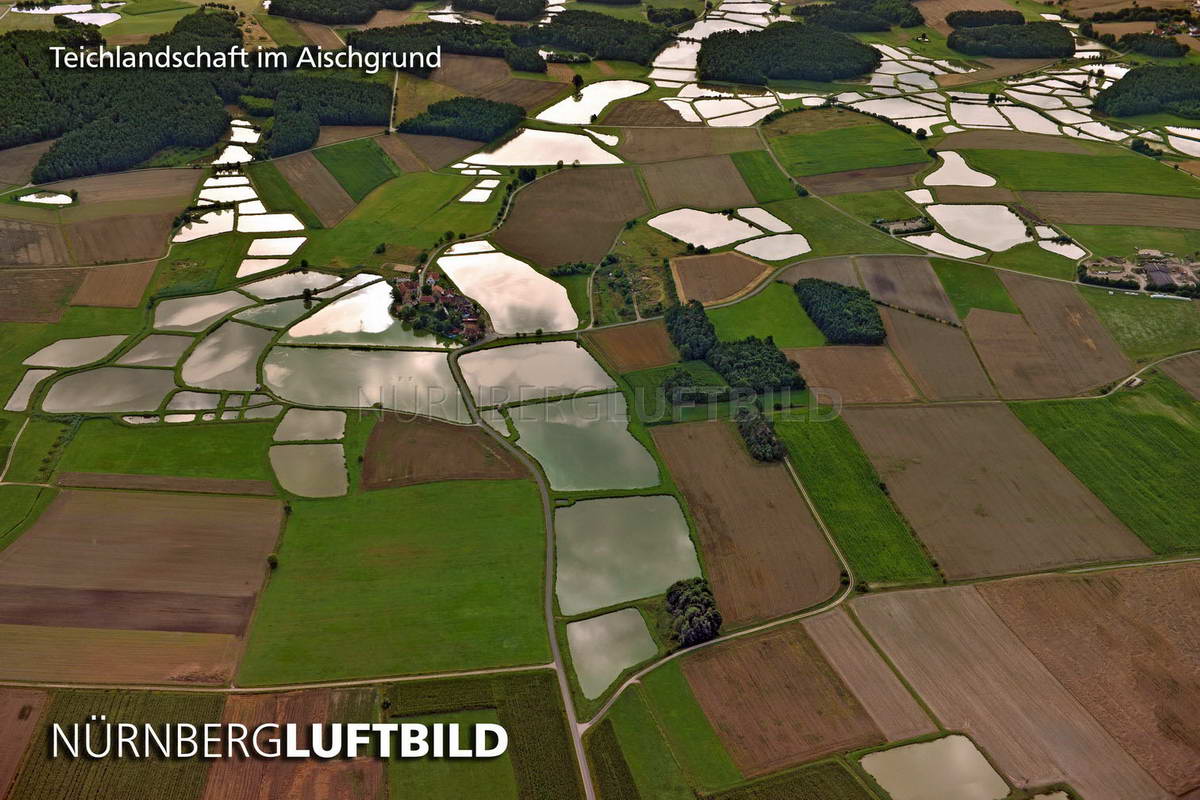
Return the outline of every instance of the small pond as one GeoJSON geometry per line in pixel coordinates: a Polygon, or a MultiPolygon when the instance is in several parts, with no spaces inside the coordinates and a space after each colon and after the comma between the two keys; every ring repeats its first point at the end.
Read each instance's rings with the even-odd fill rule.
{"type": "Polygon", "coordinates": [[[207,328],[210,324],[233,310],[253,305],[253,301],[238,291],[226,291],[215,294],[164,300],[157,305],[154,316],[154,328],[162,330],[175,330],[193,332],[201,331],[207,328]]]}
{"type": "Polygon", "coordinates": [[[271,331],[231,321],[224,323],[197,345],[181,367],[181,377],[185,384],[202,388],[233,391],[249,391],[258,388],[257,361],[274,335],[271,331]]]}
{"type": "Polygon", "coordinates": [[[907,745],[869,754],[861,758],[861,765],[894,800],[1000,800],[1008,796],[1009,788],[970,740],[963,735],[952,735],[933,741],[907,745]]]}
{"type": "Polygon", "coordinates": [[[536,270],[527,263],[501,252],[491,252],[439,257],[437,264],[464,294],[478,302],[486,311],[495,330],[501,333],[572,330],[580,323],[570,302],[565,288],[536,270]]]}
{"type": "Polygon", "coordinates": [[[62,339],[41,349],[26,359],[23,364],[29,366],[56,367],[65,368],[82,366],[103,359],[111,354],[127,337],[123,334],[72,339],[62,339]]]}
{"type": "Polygon", "coordinates": [[[55,382],[46,395],[42,405],[43,410],[49,413],[147,412],[156,410],[175,387],[173,370],[117,367],[102,367],[96,369],[70,374],[55,382]]]}
{"type": "Polygon", "coordinates": [[[466,162],[474,164],[506,166],[525,165],[553,165],[560,161],[568,165],[577,161],[583,165],[620,164],[621,159],[605,150],[586,135],[533,129],[525,129],[492,152],[477,153],[466,158],[466,162]]]}
{"type": "Polygon", "coordinates": [[[626,80],[608,80],[585,85],[579,92],[556,103],[538,114],[536,119],[544,121],[566,124],[586,124],[601,113],[612,102],[640,94],[649,89],[649,85],[640,81],[626,80]]]}
{"type": "Polygon", "coordinates": [[[336,440],[343,438],[346,421],[346,415],[344,411],[292,408],[285,415],[274,434],[274,439],[281,442],[290,441],[336,440]]]}
{"type": "Polygon", "coordinates": [[[565,625],[572,661],[581,690],[586,698],[593,699],[600,696],[624,670],[652,657],[657,653],[657,648],[639,611],[635,609],[624,609],[596,617],[565,625]]]}
{"type": "Polygon", "coordinates": [[[175,366],[183,354],[193,342],[193,338],[188,336],[153,334],[146,337],[117,360],[116,364],[144,366],[175,366]]]}
{"type": "Polygon", "coordinates": [[[617,387],[615,383],[588,351],[572,341],[521,344],[491,348],[465,354],[459,358],[459,365],[468,388],[480,407],[552,397],[617,387]]]}
{"type": "Polygon", "coordinates": [[[269,447],[269,456],[272,467],[281,486],[290,493],[305,497],[333,497],[345,495],[348,489],[348,482],[343,447],[339,444],[288,444],[269,447]]]}

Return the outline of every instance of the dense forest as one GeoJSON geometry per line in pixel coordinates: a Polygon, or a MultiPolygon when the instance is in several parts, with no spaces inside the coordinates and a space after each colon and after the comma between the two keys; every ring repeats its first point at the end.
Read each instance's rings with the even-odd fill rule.
{"type": "Polygon", "coordinates": [[[1183,66],[1147,66],[1131,71],[1111,86],[1098,93],[1095,99],[1095,111],[1118,117],[1166,111],[1190,118],[1200,118],[1200,65],[1183,66]]]}
{"type": "Polygon", "coordinates": [[[649,64],[660,49],[672,40],[672,35],[664,26],[621,19],[601,13],[569,9],[556,15],[549,24],[512,30],[513,40],[520,45],[531,46],[547,44],[588,54],[594,58],[632,61],[641,64],[649,64]]]}
{"type": "Polygon", "coordinates": [[[757,460],[767,462],[780,461],[787,455],[786,447],[778,437],[773,424],[758,408],[747,408],[743,407],[738,409],[734,420],[751,456],[757,460]]]}
{"type": "Polygon", "coordinates": [[[835,0],[834,6],[844,11],[853,12],[879,18],[903,28],[913,27],[923,25],[925,21],[923,15],[915,5],[908,0],[835,0]]]}
{"type": "Polygon", "coordinates": [[[696,12],[688,8],[664,7],[647,6],[646,11],[647,19],[653,23],[664,25],[669,27],[686,23],[696,19],[696,12]]]}
{"type": "Polygon", "coordinates": [[[849,287],[842,284],[813,278],[806,278],[798,281],[793,288],[806,313],[825,336],[830,344],[858,344],[877,345],[884,341],[886,333],[878,311],[868,292],[858,287],[849,287]]]}
{"type": "MultiPolygon", "coordinates": [[[[514,43],[513,35],[524,28],[487,23],[476,25],[436,22],[427,22],[409,25],[354,31],[347,35],[348,45],[364,51],[403,53],[408,52],[430,52],[440,45],[446,53],[504,58],[513,69],[536,72],[546,72],[546,61],[527,43],[514,43]]],[[[414,66],[407,71],[422,77],[428,77],[432,69],[414,66]]]]}
{"type": "Polygon", "coordinates": [[[703,359],[717,342],[716,332],[701,303],[695,299],[684,305],[673,306],[666,311],[665,322],[669,336],[685,361],[703,359]]]}
{"type": "Polygon", "coordinates": [[[331,25],[358,24],[368,22],[380,9],[403,10],[411,8],[413,0],[274,0],[269,7],[270,14],[331,25]]]}
{"type": "Polygon", "coordinates": [[[425,112],[398,125],[397,130],[408,133],[449,136],[484,142],[490,142],[499,138],[516,126],[524,118],[524,109],[516,104],[496,102],[480,98],[459,97],[431,104],[425,112]]]}
{"type": "Polygon", "coordinates": [[[1133,33],[1123,35],[1116,43],[1121,50],[1135,52],[1154,57],[1165,58],[1181,58],[1189,53],[1189,47],[1172,37],[1158,35],[1147,33],[1133,33]]]}
{"type": "Polygon", "coordinates": [[[274,100],[275,122],[264,145],[268,155],[273,158],[313,147],[318,139],[320,125],[387,125],[391,106],[391,87],[383,84],[333,77],[313,77],[287,72],[255,73],[245,94],[274,100]]]}
{"type": "Polygon", "coordinates": [[[1068,58],[1075,52],[1075,44],[1071,32],[1059,23],[1047,21],[1016,25],[997,25],[982,27],[955,29],[948,38],[947,43],[950,48],[969,55],[986,56],[1005,58],[1068,58]]]}
{"type": "Polygon", "coordinates": [[[822,26],[832,30],[844,32],[880,32],[890,30],[891,23],[873,14],[840,8],[830,4],[807,4],[793,7],[793,15],[802,18],[808,23],[822,26]]]}
{"type": "Polygon", "coordinates": [[[844,34],[816,25],[778,24],[761,31],[725,31],[716,33],[703,40],[698,58],[698,72],[701,80],[718,80],[763,85],[773,79],[796,79],[828,82],[872,72],[881,63],[881,56],[877,50],[844,34]]]}
{"type": "Polygon", "coordinates": [[[1019,11],[1013,10],[989,10],[985,11],[959,10],[946,14],[945,21],[951,28],[968,28],[985,27],[999,25],[1025,25],[1024,15],[1019,11]]]}
{"type": "Polygon", "coordinates": [[[526,21],[538,19],[543,15],[546,7],[546,0],[452,0],[452,8],[458,11],[478,11],[493,15],[497,20],[516,21],[526,21]]]}
{"type": "Polygon", "coordinates": [[[797,371],[796,365],[786,357],[769,336],[765,340],[751,335],[743,340],[732,342],[719,342],[707,353],[706,360],[726,381],[731,387],[749,389],[759,393],[787,389],[804,389],[805,383],[797,371]]]}

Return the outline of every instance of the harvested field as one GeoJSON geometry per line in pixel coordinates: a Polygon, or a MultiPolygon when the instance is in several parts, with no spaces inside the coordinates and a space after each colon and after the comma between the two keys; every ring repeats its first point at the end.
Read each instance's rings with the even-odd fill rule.
{"type": "Polygon", "coordinates": [[[376,137],[375,143],[386,153],[400,170],[405,173],[423,171],[427,169],[424,163],[416,155],[405,140],[398,135],[376,137]]]}
{"type": "Polygon", "coordinates": [[[319,136],[315,147],[322,147],[350,140],[375,136],[381,133],[381,126],[367,125],[347,125],[343,126],[321,126],[319,136]]]}
{"type": "Polygon", "coordinates": [[[567,84],[549,81],[513,78],[509,78],[499,83],[480,91],[479,96],[497,102],[513,103],[522,107],[528,111],[548,103],[560,95],[566,94],[569,88],[567,84]]]}
{"type": "Polygon", "coordinates": [[[274,485],[268,481],[244,479],[192,478],[151,475],[137,475],[73,472],[63,472],[56,475],[56,482],[59,486],[76,488],[121,489],[140,491],[188,492],[211,494],[234,494],[264,496],[274,496],[276,492],[274,485]]]}
{"type": "Polygon", "coordinates": [[[1072,394],[1070,377],[1057,368],[1051,355],[1039,337],[1020,315],[975,308],[969,312],[966,321],[966,328],[982,361],[1002,397],[1015,399],[1064,396],[1072,394]]]}
{"type": "Polygon", "coordinates": [[[665,326],[660,319],[640,323],[591,331],[584,334],[588,342],[597,349],[606,363],[619,373],[624,373],[672,364],[679,360],[679,354],[668,337],[665,326]]]}
{"type": "Polygon", "coordinates": [[[70,301],[70,305],[122,308],[136,308],[140,305],[148,285],[154,274],[158,262],[154,260],[109,267],[87,269],[84,273],[83,279],[70,301]]]}
{"type": "Polygon", "coordinates": [[[803,278],[814,278],[841,283],[850,286],[860,286],[861,284],[852,258],[848,256],[833,257],[808,261],[792,266],[780,273],[778,277],[780,281],[793,284],[803,278]]]}
{"type": "Polygon", "coordinates": [[[481,148],[483,143],[454,137],[430,136],[411,134],[394,134],[392,138],[396,138],[404,142],[412,152],[431,169],[438,169],[460,160],[464,156],[481,148]]]}
{"type": "Polygon", "coordinates": [[[22,186],[29,183],[32,170],[39,160],[58,139],[54,139],[27,145],[0,150],[0,184],[8,184],[14,186],[22,186]]]}
{"type": "Polygon", "coordinates": [[[346,47],[345,43],[333,29],[326,25],[304,21],[294,21],[293,23],[304,38],[308,40],[311,44],[316,45],[326,50],[337,50],[346,47]]]}
{"type": "Polygon", "coordinates": [[[935,79],[939,87],[946,88],[961,86],[1033,72],[1053,63],[1053,59],[1039,58],[1017,59],[983,57],[977,60],[987,66],[981,69],[968,73],[952,73],[936,76],[935,79]]]}
{"type": "Polygon", "coordinates": [[[945,186],[936,188],[936,198],[938,203],[959,204],[1005,204],[1018,202],[1017,195],[1010,190],[1000,187],[983,187],[945,186]]]}
{"type": "Polygon", "coordinates": [[[1195,658],[1200,646],[1200,568],[1195,565],[1172,565],[1071,576],[1050,576],[982,584],[977,589],[993,610],[1077,700],[1162,786],[1180,797],[1200,788],[1200,684],[1195,658]]]}
{"type": "Polygon", "coordinates": [[[734,640],[718,647],[704,649],[682,661],[682,670],[696,698],[736,764],[750,778],[834,753],[883,743],[886,739],[858,700],[831,667],[802,626],[792,625],[760,635],[734,640]]]}
{"type": "Polygon", "coordinates": [[[799,364],[799,373],[804,376],[809,387],[836,390],[844,403],[883,403],[916,401],[919,396],[887,347],[855,346],[828,346],[807,348],[784,349],[785,355],[799,364]]]}
{"type": "Polygon", "coordinates": [[[909,189],[913,186],[912,176],[926,168],[928,164],[922,163],[895,166],[881,167],[822,174],[804,178],[803,183],[806,189],[817,195],[832,195],[893,189],[909,189]]]}
{"type": "Polygon", "coordinates": [[[84,271],[72,269],[53,270],[4,270],[0,282],[0,322],[52,323],[60,320],[68,297],[79,288],[84,271]]]}
{"type": "Polygon", "coordinates": [[[853,608],[874,639],[947,729],[968,732],[991,757],[998,768],[1018,787],[1037,786],[1060,781],[1069,782],[1087,800],[1165,800],[1169,797],[1038,661],[971,586],[872,595],[854,601],[853,608]]]}
{"type": "Polygon", "coordinates": [[[887,334],[887,341],[898,359],[923,395],[932,400],[954,400],[985,399],[995,397],[995,392],[967,337],[961,329],[888,308],[880,308],[887,334]]]}
{"type": "Polygon", "coordinates": [[[1159,369],[1178,384],[1196,399],[1200,401],[1200,354],[1193,354],[1174,358],[1159,365],[1159,369]]]}
{"type": "Polygon", "coordinates": [[[654,129],[631,129],[623,132],[622,140],[616,148],[619,155],[627,160],[640,163],[685,159],[763,149],[762,143],[755,131],[749,128],[706,128],[678,131],[654,129]]]}
{"type": "Polygon", "coordinates": [[[1039,214],[1054,222],[1069,224],[1140,226],[1156,227],[1168,220],[1172,228],[1200,230],[1200,199],[1134,194],[1079,192],[1053,192],[1031,191],[1022,194],[1023,201],[1039,214]]]}
{"type": "Polygon", "coordinates": [[[362,472],[362,484],[364,489],[382,489],[448,480],[509,479],[528,477],[528,473],[514,456],[480,428],[459,426],[427,419],[411,418],[388,414],[375,424],[367,441],[362,472]]]}
{"type": "MultiPolygon", "coordinates": [[[[292,188],[319,218],[324,227],[332,228],[355,207],[355,202],[336,179],[310,151],[273,161],[274,165],[292,188]]],[[[388,139],[393,137],[380,137],[380,139],[388,139]]]]}
{"type": "MultiPolygon", "coordinates": [[[[1119,0],[1069,0],[1065,5],[1074,13],[1082,17],[1088,17],[1097,12],[1112,11],[1127,7],[1128,4],[1119,0]]],[[[1175,8],[1179,6],[1177,0],[1145,0],[1138,5],[1145,7],[1154,8],[1175,8]]]]}
{"type": "MultiPolygon", "coordinates": [[[[969,130],[950,134],[942,139],[937,148],[939,150],[988,149],[1036,151],[1078,155],[1089,155],[1093,152],[1084,145],[1065,137],[1034,134],[1010,131],[969,130]]],[[[966,73],[973,76],[979,73],[966,73]]]]}
{"type": "MultiPolygon", "coordinates": [[[[384,795],[386,762],[369,756],[353,759],[274,759],[235,757],[216,761],[210,769],[202,798],[206,800],[274,800],[278,798],[302,798],[306,800],[376,800],[384,795]]],[[[226,702],[222,722],[242,724],[252,729],[266,723],[309,725],[332,722],[375,722],[379,703],[375,689],[320,689],[274,694],[232,695],[226,702]]],[[[301,746],[308,747],[308,737],[304,737],[301,746]]]]}
{"type": "Polygon", "coordinates": [[[649,210],[634,170],[628,167],[594,168],[557,171],[538,180],[517,194],[512,209],[503,225],[490,239],[498,245],[545,268],[576,261],[597,262],[610,250],[625,221],[643,215],[649,210]]]}
{"type": "Polygon", "coordinates": [[[1139,22],[1121,22],[1099,23],[1093,25],[1098,35],[1110,34],[1118,38],[1126,34],[1139,33],[1153,33],[1157,24],[1153,21],[1143,21],[1139,22]]]}
{"type": "Polygon", "coordinates": [[[692,127],[700,128],[703,123],[684,120],[678,111],[657,100],[623,100],[612,105],[606,114],[601,119],[602,124],[612,126],[646,126],[652,128],[667,126],[692,127]]]}
{"type": "Polygon", "coordinates": [[[873,119],[862,114],[841,109],[831,109],[819,108],[806,110],[802,113],[784,115],[763,126],[763,132],[768,136],[773,137],[801,133],[808,133],[873,125],[873,119]]]}
{"type": "Polygon", "coordinates": [[[717,601],[728,626],[732,628],[797,611],[828,599],[838,588],[840,567],[783,464],[757,462],[749,456],[733,426],[724,420],[653,427],[650,434],[684,495],[695,518],[699,540],[717,601]]]}
{"type": "Polygon", "coordinates": [[[68,192],[74,190],[78,192],[79,205],[124,203],[153,199],[176,198],[183,206],[189,201],[204,175],[201,171],[182,169],[148,169],[78,178],[47,184],[42,188],[48,191],[68,192]]]}
{"type": "Polygon", "coordinates": [[[654,205],[663,210],[682,206],[698,208],[720,209],[755,205],[756,200],[728,155],[714,155],[697,158],[647,165],[641,170],[654,205]]]}
{"type": "Polygon", "coordinates": [[[856,260],[864,286],[876,301],[893,307],[942,320],[956,322],[958,318],[953,306],[927,258],[899,256],[863,256],[856,260]]]}
{"type": "Polygon", "coordinates": [[[0,584],[0,624],[54,627],[96,628],[150,631],[175,631],[242,635],[252,611],[253,596],[237,597],[169,592],[113,591],[0,584]]]}
{"type": "Polygon", "coordinates": [[[859,630],[844,609],[835,610],[804,620],[801,624],[828,662],[858,699],[888,741],[897,741],[935,732],[935,726],[925,712],[859,630]]]}
{"type": "Polygon", "coordinates": [[[64,238],[58,225],[0,218],[0,266],[45,266],[62,265],[71,263],[64,238]]]}
{"type": "Polygon", "coordinates": [[[168,249],[167,241],[171,232],[174,212],[119,216],[69,223],[64,226],[64,234],[69,243],[75,262],[79,264],[91,264],[140,260],[163,257],[168,249]]]}
{"type": "Polygon", "coordinates": [[[944,36],[948,36],[953,29],[945,22],[945,17],[951,12],[961,10],[971,11],[1012,10],[1009,6],[1001,0],[920,0],[917,6],[926,19],[926,23],[944,36]]]}
{"type": "Polygon", "coordinates": [[[732,251],[695,256],[678,257],[671,260],[671,267],[681,303],[695,299],[705,304],[711,304],[734,299],[755,286],[772,272],[770,267],[748,256],[732,251]]]}
{"type": "Polygon", "coordinates": [[[0,793],[0,797],[6,797],[15,776],[28,743],[33,738],[48,700],[46,692],[29,689],[5,688],[0,690],[0,736],[6,745],[0,749],[0,793]]]}
{"type": "Polygon", "coordinates": [[[508,79],[511,74],[507,63],[501,58],[454,54],[442,54],[441,67],[431,72],[430,79],[453,88],[463,93],[475,95],[483,89],[508,79]]]}
{"type": "Polygon", "coordinates": [[[1007,407],[998,403],[952,406],[845,409],[844,416],[901,511],[951,580],[1018,573],[1076,564],[1144,557],[1151,553],[1121,522],[1022,425],[1007,407]]]}
{"type": "Polygon", "coordinates": [[[406,23],[412,12],[382,9],[375,13],[373,17],[366,23],[362,25],[362,29],[369,29],[398,26],[406,23]]]}

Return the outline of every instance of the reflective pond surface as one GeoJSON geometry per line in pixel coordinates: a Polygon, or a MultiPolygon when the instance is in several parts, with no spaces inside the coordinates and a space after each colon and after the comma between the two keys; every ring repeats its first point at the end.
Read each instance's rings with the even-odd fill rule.
{"type": "Polygon", "coordinates": [[[501,252],[492,252],[439,257],[437,264],[464,294],[478,302],[486,311],[495,330],[501,333],[571,330],[578,326],[579,320],[570,302],[565,288],[537,271],[527,263],[501,252]]]}
{"type": "Polygon", "coordinates": [[[65,376],[52,385],[42,404],[44,411],[55,413],[143,412],[156,410],[175,387],[174,374],[172,370],[117,367],[102,367],[65,376]]]}
{"type": "Polygon", "coordinates": [[[183,354],[195,339],[188,336],[153,334],[146,337],[117,360],[117,364],[147,366],[175,366],[183,354]]]}
{"type": "Polygon", "coordinates": [[[525,129],[494,151],[477,153],[466,158],[466,163],[488,165],[553,165],[560,161],[567,165],[577,161],[585,165],[622,163],[620,158],[605,150],[586,135],[554,131],[525,129]]]}
{"type": "Polygon", "coordinates": [[[23,364],[31,366],[58,367],[62,368],[82,366],[103,359],[112,353],[127,338],[124,334],[73,339],[63,339],[46,346],[26,359],[23,364]]]}
{"type": "Polygon", "coordinates": [[[160,302],[154,312],[154,327],[161,330],[175,330],[193,332],[202,331],[218,319],[233,310],[253,305],[253,301],[241,293],[234,291],[226,291],[217,294],[171,299],[160,302]]]}
{"type": "Polygon", "coordinates": [[[188,385],[217,390],[249,391],[258,388],[257,361],[273,336],[271,331],[230,321],[224,323],[197,345],[182,366],[181,377],[188,385]]]}
{"type": "Polygon", "coordinates": [[[643,93],[650,88],[648,84],[639,81],[625,80],[612,80],[593,83],[585,86],[576,94],[562,100],[549,107],[537,115],[535,119],[566,124],[586,124],[592,121],[592,117],[600,114],[611,102],[643,93]]]}
{"type": "Polygon", "coordinates": [[[1008,796],[1010,789],[968,738],[960,735],[952,735],[934,741],[908,745],[866,755],[861,760],[861,765],[894,800],[999,800],[1008,796]]]}
{"type": "Polygon", "coordinates": [[[343,447],[339,444],[292,444],[269,447],[269,456],[272,467],[281,486],[288,492],[305,497],[332,497],[344,495],[349,489],[343,447]]]}
{"type": "Polygon", "coordinates": [[[391,285],[385,281],[378,281],[342,296],[291,327],[281,340],[287,342],[341,344],[367,344],[434,348],[443,347],[432,333],[419,334],[393,316],[389,310],[393,300],[391,285]]]}
{"type": "Polygon", "coordinates": [[[285,415],[274,434],[274,440],[279,441],[333,440],[343,438],[346,420],[346,412],[339,411],[292,408],[285,415]]]}
{"type": "Polygon", "coordinates": [[[654,656],[657,652],[657,648],[640,613],[635,609],[623,609],[618,611],[566,625],[566,632],[576,676],[585,697],[592,699],[600,696],[624,670],[654,656]]]}
{"type": "Polygon", "coordinates": [[[467,386],[479,406],[489,406],[611,388],[617,385],[586,350],[570,340],[499,347],[468,353],[460,357],[458,362],[467,386]]]}

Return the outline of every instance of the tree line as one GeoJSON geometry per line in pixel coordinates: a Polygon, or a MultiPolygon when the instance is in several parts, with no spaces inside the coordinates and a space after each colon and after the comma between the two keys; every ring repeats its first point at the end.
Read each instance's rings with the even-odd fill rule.
{"type": "Polygon", "coordinates": [[[407,133],[448,136],[484,142],[494,141],[513,129],[524,118],[524,109],[517,105],[470,97],[459,97],[431,104],[426,111],[398,125],[397,130],[407,133]]]}
{"type": "Polygon", "coordinates": [[[696,19],[696,12],[688,8],[664,7],[646,6],[646,17],[650,22],[670,27],[683,24],[696,19]]]}
{"type": "Polygon", "coordinates": [[[773,422],[756,407],[741,407],[735,417],[735,422],[751,456],[757,460],[765,462],[781,461],[787,454],[786,447],[778,437],[773,422]]]}
{"type": "Polygon", "coordinates": [[[866,290],[837,283],[814,278],[805,278],[795,282],[794,291],[805,312],[831,344],[855,344],[878,345],[884,341],[886,334],[878,309],[866,290]]]}
{"type": "Polygon", "coordinates": [[[1044,21],[1020,24],[962,28],[954,30],[947,39],[948,46],[956,51],[971,55],[1005,58],[1066,58],[1074,55],[1075,45],[1071,32],[1060,24],[1055,22],[1044,21]]]}
{"type": "MultiPolygon", "coordinates": [[[[446,53],[504,58],[512,69],[533,72],[546,72],[546,63],[534,47],[514,41],[513,34],[522,26],[504,26],[492,23],[473,25],[438,22],[426,22],[418,24],[354,31],[346,37],[349,45],[364,51],[401,53],[410,52],[429,52],[440,46],[446,53]]],[[[405,71],[421,77],[429,77],[433,69],[415,64],[405,71]]]]}
{"type": "Polygon", "coordinates": [[[637,21],[619,19],[610,15],[587,11],[569,9],[557,14],[549,24],[514,29],[512,35],[515,42],[529,46],[551,45],[585,53],[596,59],[625,60],[645,65],[650,63],[659,50],[672,40],[672,35],[665,26],[637,21]]]}
{"type": "Polygon", "coordinates": [[[752,336],[739,341],[721,342],[700,301],[693,300],[684,305],[673,306],[666,311],[665,322],[669,336],[685,361],[703,359],[732,387],[760,393],[784,389],[803,389],[805,385],[794,364],[778,349],[771,336],[764,339],[752,336]]]}
{"type": "Polygon", "coordinates": [[[452,0],[452,8],[458,11],[477,11],[493,15],[497,20],[516,21],[528,21],[540,18],[546,10],[546,0],[452,0]]]}
{"type": "Polygon", "coordinates": [[[1096,94],[1094,109],[1114,117],[1130,116],[1164,111],[1191,118],[1200,118],[1200,65],[1176,66],[1154,66],[1141,67],[1128,73],[1112,85],[1096,94]]]}
{"type": "Polygon", "coordinates": [[[412,0],[274,0],[269,7],[270,14],[330,25],[359,24],[367,22],[381,9],[398,10],[406,10],[412,6],[412,0]]]}
{"type": "Polygon", "coordinates": [[[881,62],[881,55],[877,50],[849,36],[817,25],[803,24],[781,24],[759,31],[724,31],[713,34],[703,40],[698,57],[698,72],[701,80],[717,80],[764,85],[770,80],[796,79],[829,82],[873,72],[881,62]]]}
{"type": "Polygon", "coordinates": [[[1025,19],[1021,11],[1011,10],[991,10],[985,11],[959,10],[947,14],[945,18],[946,23],[952,28],[969,28],[986,27],[998,25],[1025,25],[1025,19]]]}

